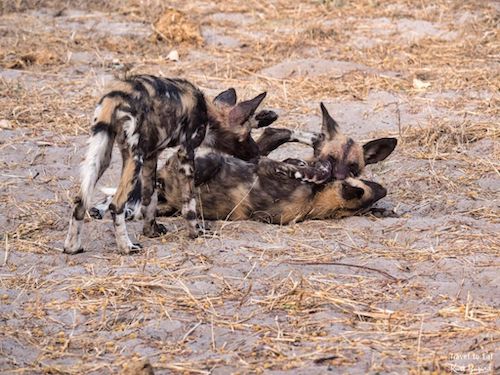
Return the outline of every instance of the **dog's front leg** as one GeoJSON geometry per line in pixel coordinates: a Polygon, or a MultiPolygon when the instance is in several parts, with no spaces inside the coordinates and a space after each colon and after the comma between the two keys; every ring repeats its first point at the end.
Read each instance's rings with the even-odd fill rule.
{"type": "Polygon", "coordinates": [[[322,136],[316,133],[303,131],[293,130],[282,128],[266,128],[262,134],[256,142],[259,148],[259,152],[261,156],[266,156],[273,151],[282,145],[289,142],[296,142],[313,147],[316,143],[320,141],[322,136]]]}
{"type": "Polygon", "coordinates": [[[155,190],[156,184],[157,157],[155,156],[148,159],[144,162],[142,173],[142,181],[143,185],[142,194],[142,205],[141,210],[144,222],[143,233],[146,236],[151,238],[159,236],[166,233],[167,231],[165,226],[156,222],[156,211],[158,200],[157,191],[155,190]]]}
{"type": "Polygon", "coordinates": [[[178,152],[179,164],[179,177],[182,189],[182,214],[187,222],[189,235],[192,239],[204,233],[204,228],[200,226],[197,220],[196,207],[196,200],[194,194],[194,150],[185,146],[181,146],[178,152]]]}
{"type": "Polygon", "coordinates": [[[305,165],[297,162],[297,159],[287,159],[293,163],[281,162],[266,158],[261,158],[258,163],[257,168],[258,174],[262,176],[274,177],[281,176],[291,179],[316,184],[322,184],[327,182],[332,179],[331,164],[327,161],[316,161],[313,166],[305,165]]]}

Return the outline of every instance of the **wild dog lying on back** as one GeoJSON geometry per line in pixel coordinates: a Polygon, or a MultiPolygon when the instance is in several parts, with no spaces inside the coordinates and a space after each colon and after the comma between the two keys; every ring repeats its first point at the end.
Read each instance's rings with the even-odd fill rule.
{"type": "MultiPolygon", "coordinates": [[[[318,185],[304,182],[279,172],[286,163],[263,158],[256,164],[229,156],[216,153],[210,153],[195,159],[198,173],[195,173],[195,183],[198,189],[197,200],[197,208],[205,220],[243,220],[250,219],[279,224],[285,224],[310,219],[340,218],[361,212],[386,195],[386,189],[377,183],[350,177],[344,180],[336,180],[318,185]]],[[[170,214],[180,209],[182,188],[172,176],[178,167],[179,160],[173,156],[159,173],[161,203],[158,208],[165,213],[170,214]]]]}
{"type": "Polygon", "coordinates": [[[126,201],[140,203],[144,221],[144,235],[153,237],[165,231],[164,227],[157,224],[155,219],[157,198],[155,193],[157,160],[161,151],[168,147],[180,146],[177,153],[178,169],[173,177],[182,187],[182,213],[187,222],[190,236],[197,236],[202,229],[196,221],[196,204],[193,193],[194,151],[206,138],[207,142],[221,142],[235,150],[239,157],[246,158],[248,144],[253,145],[252,155],[257,149],[252,138],[246,138],[234,130],[246,123],[265,96],[265,92],[252,100],[235,105],[226,101],[227,94],[222,93],[215,101],[214,105],[206,100],[202,92],[186,80],[161,78],[147,75],[138,75],[115,83],[100,100],[96,108],[86,157],[81,169],[81,185],[79,194],[74,201],[75,205],[63,251],[72,254],[81,252],[81,235],[84,216],[97,181],[109,166],[114,140],[118,145],[123,159],[122,172],[117,191],[110,205],[118,248],[123,253],[127,254],[141,247],[131,242],[126,229],[124,212],[126,201]]]}
{"type": "MultiPolygon", "coordinates": [[[[384,160],[395,148],[397,141],[393,138],[384,138],[370,142],[362,147],[340,133],[338,126],[328,113],[322,104],[323,115],[322,133],[315,135],[316,139],[313,143],[315,157],[308,162],[296,159],[288,159],[283,162],[274,161],[267,158],[261,158],[258,163],[249,163],[230,156],[211,153],[196,158],[195,185],[199,187],[198,204],[205,219],[229,219],[234,220],[255,219],[273,223],[286,223],[308,219],[321,219],[351,215],[370,206],[375,202],[385,196],[386,190],[377,183],[350,177],[359,175],[365,165],[384,160]]],[[[178,166],[179,160],[174,156],[168,160],[165,166],[159,173],[161,212],[170,214],[179,210],[179,201],[174,198],[180,196],[181,187],[173,176],[178,166]]],[[[269,151],[280,144],[282,139],[289,137],[291,133],[267,132],[257,141],[261,150],[269,151]]]]}

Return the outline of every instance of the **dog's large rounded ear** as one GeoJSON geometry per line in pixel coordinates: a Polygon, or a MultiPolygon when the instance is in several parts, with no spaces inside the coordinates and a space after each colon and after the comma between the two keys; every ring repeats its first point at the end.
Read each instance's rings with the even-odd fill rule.
{"type": "Polygon", "coordinates": [[[339,126],[335,120],[331,117],[328,111],[322,102],[321,101],[320,106],[322,113],[322,126],[321,131],[325,136],[328,139],[333,139],[335,136],[339,131],[339,126]]]}
{"type": "Polygon", "coordinates": [[[229,113],[229,120],[231,124],[241,125],[247,121],[255,112],[258,107],[264,99],[267,93],[265,92],[252,99],[247,101],[244,101],[236,105],[229,113]]]}
{"type": "Polygon", "coordinates": [[[363,197],[364,191],[363,189],[359,187],[353,186],[346,182],[342,182],[342,198],[346,200],[360,199],[363,197]]]}
{"type": "Polygon", "coordinates": [[[222,92],[217,95],[213,100],[214,104],[219,105],[229,106],[231,107],[235,105],[237,101],[237,96],[236,92],[234,88],[229,88],[229,89],[222,92]]]}
{"type": "Polygon", "coordinates": [[[369,142],[364,145],[363,146],[365,165],[373,164],[383,160],[389,156],[394,150],[397,144],[397,138],[381,138],[369,142]]]}
{"type": "Polygon", "coordinates": [[[195,166],[194,181],[195,187],[205,183],[216,176],[219,171],[224,163],[222,156],[216,153],[209,153],[207,155],[195,158],[195,166]]]}

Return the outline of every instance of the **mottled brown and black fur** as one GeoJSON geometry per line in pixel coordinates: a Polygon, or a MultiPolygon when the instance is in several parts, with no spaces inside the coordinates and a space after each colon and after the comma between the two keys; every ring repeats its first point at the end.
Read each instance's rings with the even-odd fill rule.
{"type": "MultiPolygon", "coordinates": [[[[267,174],[261,176],[261,180],[268,182],[270,187],[274,185],[281,186],[286,182],[288,187],[292,187],[295,195],[293,202],[301,201],[299,196],[305,189],[296,189],[290,179],[295,179],[297,183],[305,182],[319,185],[315,189],[320,189],[322,185],[334,181],[358,176],[366,164],[375,163],[386,158],[393,150],[397,143],[395,138],[383,138],[375,140],[361,146],[341,133],[338,125],[329,114],[325,107],[321,104],[323,117],[321,129],[321,133],[311,133],[286,129],[272,128],[267,128],[263,134],[256,143],[258,150],[253,147],[247,148],[246,158],[256,161],[260,155],[266,155],[281,145],[287,142],[299,142],[313,146],[314,152],[314,157],[308,161],[289,159],[282,163],[265,160],[261,162],[273,166],[274,170],[267,169],[267,174]],[[277,177],[272,179],[271,172],[277,177]]],[[[206,200],[207,209],[210,213],[216,208],[223,214],[225,205],[230,207],[232,217],[240,217],[239,213],[244,209],[245,201],[236,207],[231,206],[234,202],[230,199],[223,199],[227,195],[241,197],[241,193],[246,187],[233,180],[222,178],[218,183],[216,191],[212,191],[212,200],[206,200]]],[[[174,155],[167,163],[161,173],[163,177],[160,183],[164,185],[162,191],[168,192],[173,196],[177,196],[181,191],[181,186],[172,178],[164,178],[168,176],[173,176],[179,162],[174,155]]],[[[214,162],[215,153],[209,158],[197,158],[200,167],[195,168],[195,183],[200,175],[215,174],[222,168],[222,175],[231,174],[231,166],[225,166],[221,168],[222,164],[214,162]]],[[[272,112],[263,111],[254,118],[260,117],[266,119],[257,125],[237,129],[237,133],[245,139],[250,140],[246,144],[252,145],[251,129],[267,125],[276,119],[276,115],[272,112]]],[[[177,211],[177,207],[162,203],[159,208],[161,215],[170,214],[177,211]]],[[[220,95],[224,97],[228,104],[234,104],[236,100],[234,91],[229,90],[220,95]]],[[[254,173],[250,164],[246,164],[246,169],[240,168],[238,172],[244,176],[249,173],[254,173]]],[[[102,217],[106,207],[101,205],[101,209],[96,208],[96,217],[102,217]]],[[[239,150],[228,148],[223,148],[226,152],[235,155],[239,150]]],[[[289,192],[285,186],[279,194],[286,198],[289,192]]],[[[227,157],[226,161],[237,164],[235,160],[227,157]]],[[[262,194],[264,200],[266,194],[262,194]]],[[[161,201],[166,199],[162,196],[161,201]]],[[[275,192],[274,197],[279,193],[275,192]]]]}
{"type": "MultiPolygon", "coordinates": [[[[258,163],[247,162],[230,156],[216,153],[210,153],[204,156],[196,157],[195,162],[201,173],[195,178],[197,189],[197,208],[205,220],[239,220],[252,219],[269,223],[284,224],[310,219],[324,219],[351,216],[364,210],[386,195],[386,190],[377,183],[350,177],[344,180],[325,183],[321,185],[305,183],[281,173],[275,173],[281,168],[283,163],[262,157],[258,163]]],[[[165,193],[164,201],[158,208],[169,214],[180,209],[180,186],[171,176],[178,167],[178,158],[171,158],[159,173],[160,190],[165,193]]]]}
{"type": "Polygon", "coordinates": [[[243,147],[231,146],[240,152],[237,157],[246,158],[248,149],[257,147],[252,139],[244,138],[235,131],[239,127],[244,127],[264,97],[265,93],[249,101],[237,104],[231,102],[232,92],[228,90],[217,97],[214,104],[207,101],[199,89],[186,80],[162,78],[148,75],[138,75],[114,83],[100,100],[96,108],[86,157],[81,169],[81,188],[76,200],[64,248],[67,253],[81,252],[81,234],[84,216],[97,181],[109,166],[113,144],[116,140],[123,159],[122,172],[119,185],[110,205],[119,251],[126,253],[139,249],[140,245],[131,243],[126,230],[124,210],[127,202],[142,205],[141,210],[144,220],[144,235],[155,236],[164,231],[163,227],[157,224],[155,219],[157,198],[155,193],[157,161],[161,151],[168,147],[179,146],[176,157],[179,161],[177,173],[173,177],[182,188],[182,214],[187,219],[190,236],[197,236],[202,229],[197,223],[196,206],[193,193],[194,150],[204,142],[218,144],[222,148],[234,142],[243,147]]]}
{"type": "Polygon", "coordinates": [[[266,128],[263,134],[257,141],[260,155],[265,156],[281,145],[288,142],[298,142],[312,146],[314,153],[312,158],[307,161],[311,163],[317,163],[331,170],[328,176],[321,172],[322,179],[319,175],[307,176],[296,175],[298,179],[311,182],[322,183],[332,180],[342,180],[348,177],[359,177],[366,165],[376,163],[386,158],[396,148],[397,138],[384,138],[376,139],[361,145],[342,133],[338,124],[330,115],[325,106],[321,102],[322,120],[321,133],[316,133],[276,128],[266,128]]]}
{"type": "MultiPolygon", "coordinates": [[[[195,183],[198,187],[198,204],[205,219],[229,219],[234,220],[255,219],[272,223],[284,223],[308,219],[320,219],[347,216],[364,209],[385,196],[386,190],[377,183],[355,178],[359,175],[365,166],[385,159],[395,148],[397,141],[393,138],[378,139],[361,146],[341,133],[338,126],[328,113],[325,107],[321,105],[323,115],[322,132],[318,134],[299,134],[303,142],[309,138],[314,149],[314,157],[308,161],[290,159],[280,162],[263,157],[256,163],[249,163],[230,156],[213,153],[197,157],[195,161],[199,173],[195,175],[195,183]]],[[[171,176],[178,167],[179,160],[174,157],[169,159],[163,169],[159,171],[160,191],[165,192],[160,207],[163,213],[171,213],[178,210],[178,203],[171,197],[178,197],[180,193],[180,186],[171,176]]],[[[256,143],[263,154],[296,137],[292,131],[268,128],[256,143]]]]}

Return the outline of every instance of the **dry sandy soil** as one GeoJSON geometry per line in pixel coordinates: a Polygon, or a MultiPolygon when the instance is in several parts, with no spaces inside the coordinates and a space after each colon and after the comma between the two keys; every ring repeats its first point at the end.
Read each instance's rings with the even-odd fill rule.
{"type": "MultiPolygon", "coordinates": [[[[117,374],[147,357],[157,373],[266,373],[273,374],[374,373],[500,373],[499,213],[499,37],[499,3],[494,1],[398,0],[266,1],[168,2],[185,15],[172,12],[174,23],[152,25],[167,8],[161,1],[110,1],[105,7],[82,1],[1,1],[0,5],[0,372],[10,374],[117,374]],[[215,222],[213,236],[188,241],[181,218],[160,219],[171,231],[159,240],[141,238],[139,222],[129,226],[146,248],[134,257],[117,255],[110,220],[87,222],[84,235],[85,253],[69,257],[61,252],[91,114],[102,86],[114,76],[127,72],[186,77],[201,86],[209,96],[233,86],[244,99],[268,90],[265,106],[281,113],[277,126],[316,130],[319,125],[319,102],[323,100],[344,131],[361,141],[387,135],[399,137],[399,146],[388,160],[367,170],[367,176],[384,184],[390,193],[379,205],[396,210],[398,218],[355,217],[337,221],[312,221],[283,227],[253,222],[215,222]],[[172,49],[179,51],[180,62],[166,59],[172,49]]],[[[311,151],[301,146],[287,146],[274,156],[307,156],[311,151]]],[[[102,182],[106,187],[115,184],[120,161],[116,158],[102,182]]]]}

